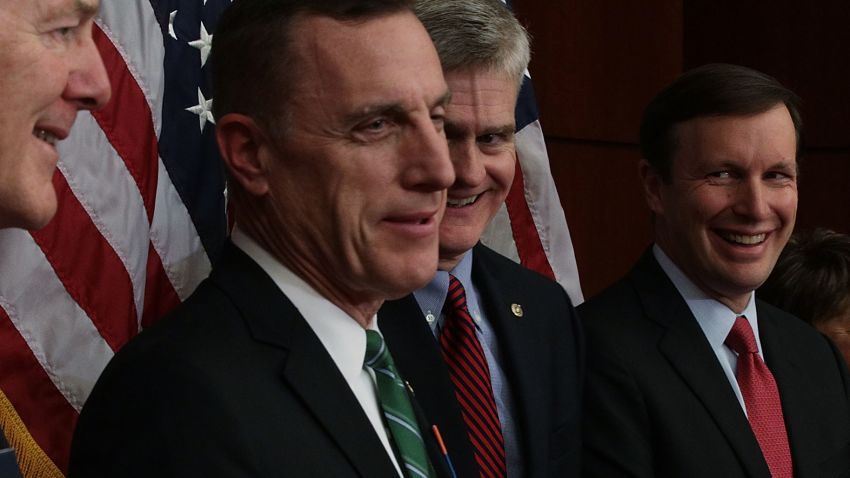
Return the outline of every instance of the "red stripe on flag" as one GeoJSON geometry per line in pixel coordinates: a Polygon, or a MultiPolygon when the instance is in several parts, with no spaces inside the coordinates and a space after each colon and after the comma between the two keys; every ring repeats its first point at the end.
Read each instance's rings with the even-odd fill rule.
{"type": "Polygon", "coordinates": [[[510,219],[511,227],[518,254],[522,264],[526,267],[555,280],[555,275],[547,258],[538,234],[536,226],[525,198],[525,190],[523,174],[519,162],[517,161],[514,179],[510,190],[505,202],[510,219]]]}
{"type": "Polygon", "coordinates": [[[151,244],[148,251],[147,272],[144,301],[144,310],[142,316],[142,326],[146,328],[161,318],[173,308],[180,303],[180,299],[166,275],[159,255],[151,244]]]}
{"type": "MultiPolygon", "coordinates": [[[[152,222],[156,199],[158,171],[158,142],[151,118],[151,112],[143,92],[131,74],[123,59],[108,37],[96,26],[93,32],[95,42],[104,60],[112,88],[112,96],[106,107],[92,114],[116,151],[122,158],[140,190],[146,210],[149,223],[152,222]]],[[[175,289],[166,275],[159,254],[150,246],[147,261],[147,273],[142,321],[143,326],[149,325],[180,302],[175,289]]]]}
{"type": "Polygon", "coordinates": [[[61,471],[67,472],[71,438],[77,419],[77,413],[55,386],[34,356],[27,343],[21,336],[4,310],[0,307],[0,341],[3,345],[3,360],[0,360],[0,387],[11,402],[30,433],[39,445],[61,471]]]}
{"type": "Polygon", "coordinates": [[[112,89],[112,96],[104,108],[94,112],[92,114],[113,147],[122,158],[139,188],[147,212],[148,222],[152,221],[156,194],[158,167],[158,150],[157,139],[152,122],[152,115],[144,94],[132,75],[120,54],[105,34],[95,25],[93,37],[104,61],[112,89]]]}
{"type": "Polygon", "coordinates": [[[113,350],[117,350],[138,332],[138,327],[132,282],[124,265],[115,252],[92,222],[88,214],[70,188],[64,176],[58,171],[54,174],[53,181],[59,203],[57,213],[47,226],[31,234],[44,253],[66,290],[93,322],[99,333],[113,350]]]}

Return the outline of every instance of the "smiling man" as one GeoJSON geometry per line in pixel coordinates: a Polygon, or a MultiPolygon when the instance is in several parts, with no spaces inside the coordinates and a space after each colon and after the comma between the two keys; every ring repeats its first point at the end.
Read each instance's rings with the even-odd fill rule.
{"type": "MultiPolygon", "coordinates": [[[[52,180],[59,159],[56,143],[68,136],[79,110],[91,110],[103,106],[110,97],[110,86],[103,63],[92,38],[93,17],[98,12],[98,0],[0,0],[0,123],[0,229],[11,228],[38,229],[46,225],[57,210],[57,197],[52,180]]],[[[16,456],[8,447],[7,440],[17,447],[18,459],[31,464],[48,462],[9,405],[0,412],[0,422],[8,428],[0,431],[0,476],[13,476],[16,456]]],[[[0,390],[0,403],[8,403],[0,390]]],[[[30,472],[40,472],[37,466],[32,466],[30,472]]]]}
{"type": "Polygon", "coordinates": [[[503,257],[478,242],[484,230],[503,203],[511,185],[516,165],[514,108],[529,58],[529,42],[525,30],[500,0],[422,0],[416,3],[416,12],[436,46],[452,98],[446,109],[445,130],[456,178],[448,191],[447,209],[439,228],[440,270],[428,285],[403,299],[385,304],[378,317],[403,376],[412,384],[429,420],[439,427],[459,477],[491,477],[520,476],[532,478],[578,476],[580,372],[582,353],[578,322],[569,299],[561,286],[503,257]]]}
{"type": "Polygon", "coordinates": [[[588,374],[584,408],[584,477],[798,477],[843,476],[850,468],[850,380],[840,355],[830,342],[794,317],[756,299],[754,290],[766,280],[793,230],[797,206],[797,172],[801,122],[796,96],[772,78],[754,70],[732,65],[707,65],[684,74],[649,103],[642,122],[640,175],[647,202],[654,216],[655,245],[647,251],[627,277],[578,308],[588,337],[588,374]]]}
{"type": "Polygon", "coordinates": [[[103,63],[92,38],[93,18],[99,6],[98,0],[1,0],[0,8],[0,89],[3,93],[0,99],[0,228],[15,227],[29,229],[41,229],[53,216],[58,205],[52,181],[58,158],[56,143],[68,136],[78,111],[82,109],[95,109],[104,105],[110,96],[110,89],[103,63]]]}
{"type": "Polygon", "coordinates": [[[427,33],[405,0],[234,0],[217,25],[211,56],[217,139],[228,173],[228,191],[237,224],[210,276],[174,313],[140,335],[118,352],[99,380],[82,410],[72,447],[69,475],[81,477],[377,477],[446,477],[450,476],[429,425],[417,414],[412,397],[383,346],[374,315],[385,299],[402,297],[429,281],[438,263],[438,229],[445,205],[446,189],[454,179],[443,128],[448,89],[427,33]]]}

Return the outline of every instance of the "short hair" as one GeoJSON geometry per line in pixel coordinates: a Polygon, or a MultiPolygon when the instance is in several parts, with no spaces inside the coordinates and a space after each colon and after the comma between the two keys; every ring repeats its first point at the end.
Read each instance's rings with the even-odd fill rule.
{"type": "Polygon", "coordinates": [[[356,22],[404,11],[412,11],[412,0],[235,0],[221,16],[215,30],[210,57],[214,117],[218,119],[227,113],[240,113],[248,115],[268,127],[278,122],[287,113],[282,110],[295,75],[291,45],[296,39],[292,38],[293,21],[306,15],[326,16],[341,21],[356,22]]]}
{"type": "Polygon", "coordinates": [[[640,128],[640,147],[642,156],[661,177],[663,181],[669,182],[671,176],[672,160],[676,148],[675,127],[679,124],[695,118],[718,116],[747,116],[765,112],[780,104],[784,104],[788,110],[795,129],[796,143],[796,159],[800,158],[802,122],[799,98],[772,77],[750,68],[728,64],[707,64],[684,73],[655,97],[645,109],[640,128]]]}
{"type": "Polygon", "coordinates": [[[444,72],[450,72],[465,69],[484,69],[516,79],[519,88],[522,84],[524,73],[530,61],[530,43],[529,34],[503,2],[499,0],[415,0],[414,11],[427,30],[435,46],[444,72]]]}
{"type": "Polygon", "coordinates": [[[811,323],[823,322],[837,316],[847,306],[850,295],[850,236],[825,229],[816,229],[810,232],[802,232],[794,234],[780,256],[775,267],[766,282],[758,291],[758,297],[811,323]]]}

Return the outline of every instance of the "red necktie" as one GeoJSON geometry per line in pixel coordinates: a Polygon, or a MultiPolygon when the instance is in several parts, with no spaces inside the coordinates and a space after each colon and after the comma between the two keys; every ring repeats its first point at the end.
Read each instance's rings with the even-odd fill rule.
{"type": "Polygon", "coordinates": [[[446,318],[439,339],[443,359],[447,363],[458,401],[461,406],[463,418],[468,429],[469,437],[475,451],[475,458],[481,471],[481,477],[501,478],[506,476],[506,462],[502,432],[492,388],[489,368],[482,347],[477,338],[475,325],[467,307],[465,292],[459,280],[450,274],[450,284],[445,306],[446,318]]]}
{"type": "Polygon", "coordinates": [[[738,354],[736,372],[736,377],[746,406],[748,418],[773,478],[793,478],[793,467],[783,413],[777,386],[773,375],[757,353],[757,347],[751,326],[745,317],[738,316],[726,340],[725,344],[738,354]]]}

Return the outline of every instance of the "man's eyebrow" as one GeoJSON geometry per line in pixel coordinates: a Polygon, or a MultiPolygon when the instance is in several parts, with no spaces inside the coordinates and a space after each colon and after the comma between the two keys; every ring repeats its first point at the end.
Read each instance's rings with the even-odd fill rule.
{"type": "Polygon", "coordinates": [[[99,9],[99,6],[97,2],[93,2],[86,0],[75,0],[75,10],[80,13],[86,16],[93,16],[97,14],[99,9]]]}
{"type": "Polygon", "coordinates": [[[378,115],[385,115],[393,117],[397,117],[405,115],[408,110],[398,103],[387,103],[385,104],[379,104],[369,105],[345,116],[344,121],[346,124],[357,123],[367,118],[378,115]]]}
{"type": "Polygon", "coordinates": [[[452,92],[448,89],[431,107],[432,109],[439,106],[446,107],[450,103],[452,96],[452,92]]]}
{"type": "Polygon", "coordinates": [[[515,133],[516,127],[514,123],[510,123],[499,126],[490,127],[485,129],[480,135],[494,134],[498,134],[511,135],[515,133]]]}
{"type": "MultiPolygon", "coordinates": [[[[368,105],[354,112],[344,116],[344,122],[347,124],[356,123],[372,116],[380,115],[384,115],[392,117],[401,117],[407,114],[409,109],[404,107],[401,103],[396,102],[388,103],[368,105]]],[[[451,92],[447,91],[443,95],[436,100],[430,107],[432,109],[440,106],[444,107],[450,102],[451,96],[451,92]]]]}

